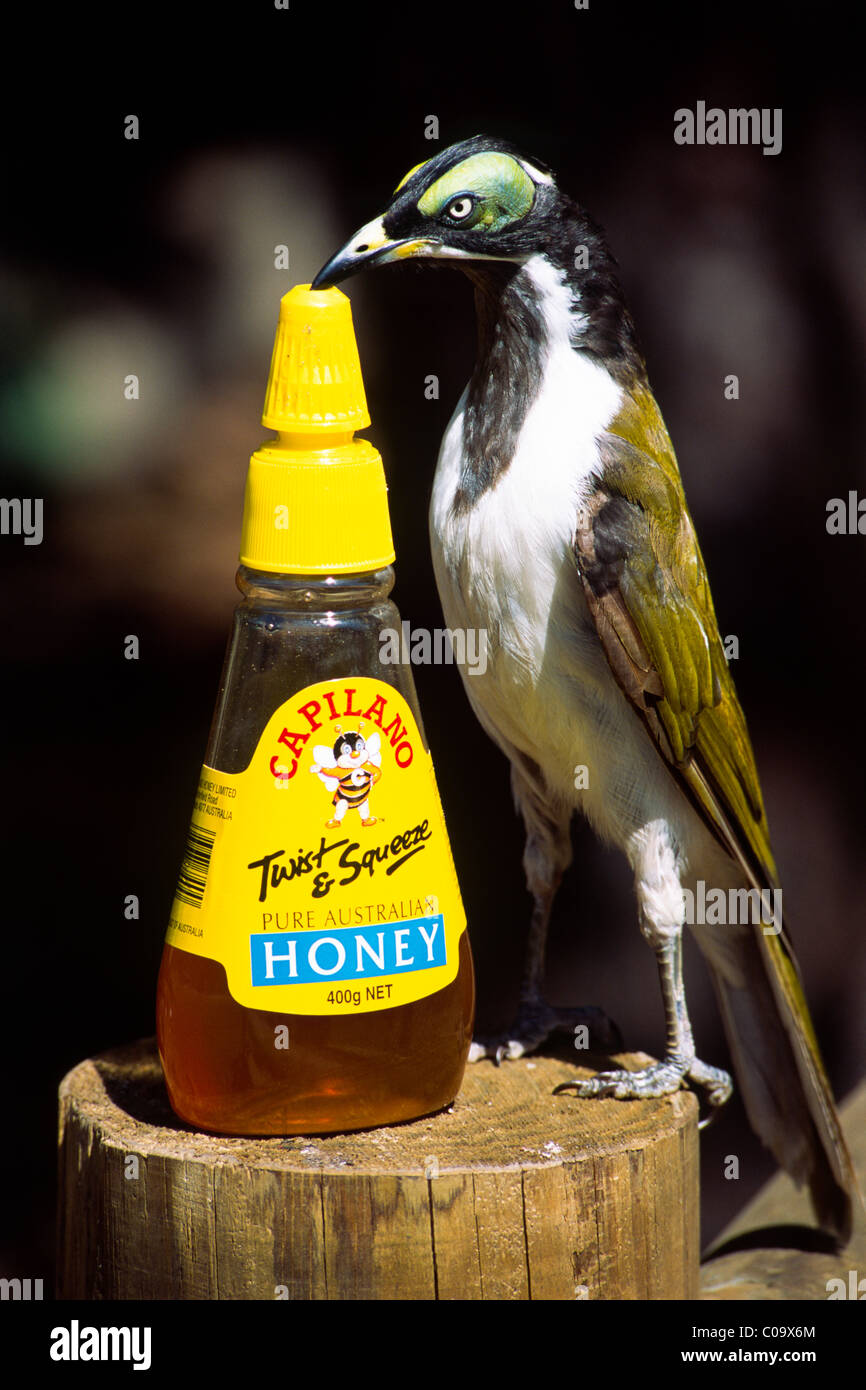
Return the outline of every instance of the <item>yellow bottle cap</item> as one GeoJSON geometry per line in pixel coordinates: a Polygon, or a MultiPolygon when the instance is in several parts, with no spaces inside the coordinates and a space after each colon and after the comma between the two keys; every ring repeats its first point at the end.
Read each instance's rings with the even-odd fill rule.
{"type": "Polygon", "coordinates": [[[247,482],[240,554],[241,563],[252,568],[288,574],[363,572],[392,563],[394,555],[382,458],[368,441],[353,439],[353,432],[370,424],[348,297],[335,288],[313,292],[308,285],[297,285],[282,298],[266,394],[262,424],[278,432],[278,438],[264,442],[252,456],[247,482]]]}

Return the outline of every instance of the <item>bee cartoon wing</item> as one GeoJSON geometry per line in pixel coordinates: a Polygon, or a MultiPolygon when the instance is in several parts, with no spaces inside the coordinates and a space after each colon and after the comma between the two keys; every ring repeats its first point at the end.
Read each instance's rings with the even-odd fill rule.
{"type": "Polygon", "coordinates": [[[336,769],[337,765],[332,748],[324,745],[316,745],[313,750],[314,760],[310,770],[315,771],[326,788],[330,792],[336,791],[339,785],[339,778],[327,774],[330,769],[336,769]]]}
{"type": "Polygon", "coordinates": [[[380,734],[374,733],[366,741],[366,751],[368,760],[380,768],[382,759],[381,748],[380,734]]]}

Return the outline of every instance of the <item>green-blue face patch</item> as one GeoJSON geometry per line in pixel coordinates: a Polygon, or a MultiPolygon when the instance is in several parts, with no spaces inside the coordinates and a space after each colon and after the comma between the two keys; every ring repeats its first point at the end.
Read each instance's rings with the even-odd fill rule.
{"type": "Polygon", "coordinates": [[[478,201],[472,216],[462,225],[497,231],[525,216],[532,207],[535,195],[535,185],[517,160],[505,154],[486,152],[471,156],[453,167],[428,188],[418,202],[419,211],[428,216],[437,216],[459,195],[470,195],[478,201]]]}

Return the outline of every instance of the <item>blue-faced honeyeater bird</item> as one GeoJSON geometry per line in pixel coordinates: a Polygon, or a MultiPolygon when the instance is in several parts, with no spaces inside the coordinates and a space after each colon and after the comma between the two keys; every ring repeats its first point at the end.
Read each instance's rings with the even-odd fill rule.
{"type": "Polygon", "coordinates": [[[572,1084],[579,1096],[645,1097],[669,1094],[688,1079],[717,1106],[731,1095],[730,1077],[697,1058],[683,987],[682,938],[688,891],[721,890],[738,908],[723,925],[696,921],[693,930],[710,967],[746,1108],[755,1131],[797,1182],[808,1182],[819,1222],[841,1239],[849,1237],[855,1180],[782,914],[753,911],[781,897],[753,752],[718,630],[708,580],[678,469],[604,236],[584,210],[559,189],[550,171],[503,141],[476,136],[441,151],[406,174],[383,214],[361,228],[320,271],[312,288],[331,286],[364,268],[412,258],[460,267],[474,284],[478,329],[478,360],[441,443],[430,508],[430,533],[437,584],[448,628],[487,630],[487,670],[461,671],[469,700],[483,727],[510,760],[513,793],[526,827],[524,867],[534,907],[518,1018],[503,1038],[473,1044],[473,1055],[518,1056],[538,1045],[564,1017],[542,999],[545,940],[554,895],[571,857],[570,819],[579,808],[603,838],[620,847],[633,869],[641,932],[656,954],[666,1022],[666,1056],[641,1071],[612,1070],[572,1084]]]}

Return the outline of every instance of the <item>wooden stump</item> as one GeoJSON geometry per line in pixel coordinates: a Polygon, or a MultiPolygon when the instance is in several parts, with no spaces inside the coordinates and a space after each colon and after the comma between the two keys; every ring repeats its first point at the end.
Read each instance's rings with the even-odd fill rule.
{"type": "MultiPolygon", "coordinates": [[[[866,1209],[855,1199],[852,1238],[846,1247],[837,1250],[833,1239],[818,1229],[806,1189],[798,1189],[786,1173],[778,1172],[713,1242],[702,1265],[700,1298],[710,1301],[806,1301],[860,1298],[859,1281],[866,1268],[866,1209]]],[[[866,1192],[866,1079],[839,1109],[861,1191],[866,1192]]]]}
{"type": "MultiPolygon", "coordinates": [[[[551,1095],[555,1085],[583,1073],[573,1061],[540,1055],[495,1067],[486,1061],[469,1068],[460,1094],[449,1110],[411,1123],[348,1135],[254,1139],[214,1136],[190,1130],[174,1117],[168,1103],[153,1039],[82,1062],[61,1084],[58,1297],[93,1299],[677,1299],[697,1296],[699,1249],[697,1103],[688,1091],[652,1101],[577,1100],[572,1094],[551,1095]]],[[[638,1053],[618,1060],[633,1069],[648,1060],[638,1053]]]]}

